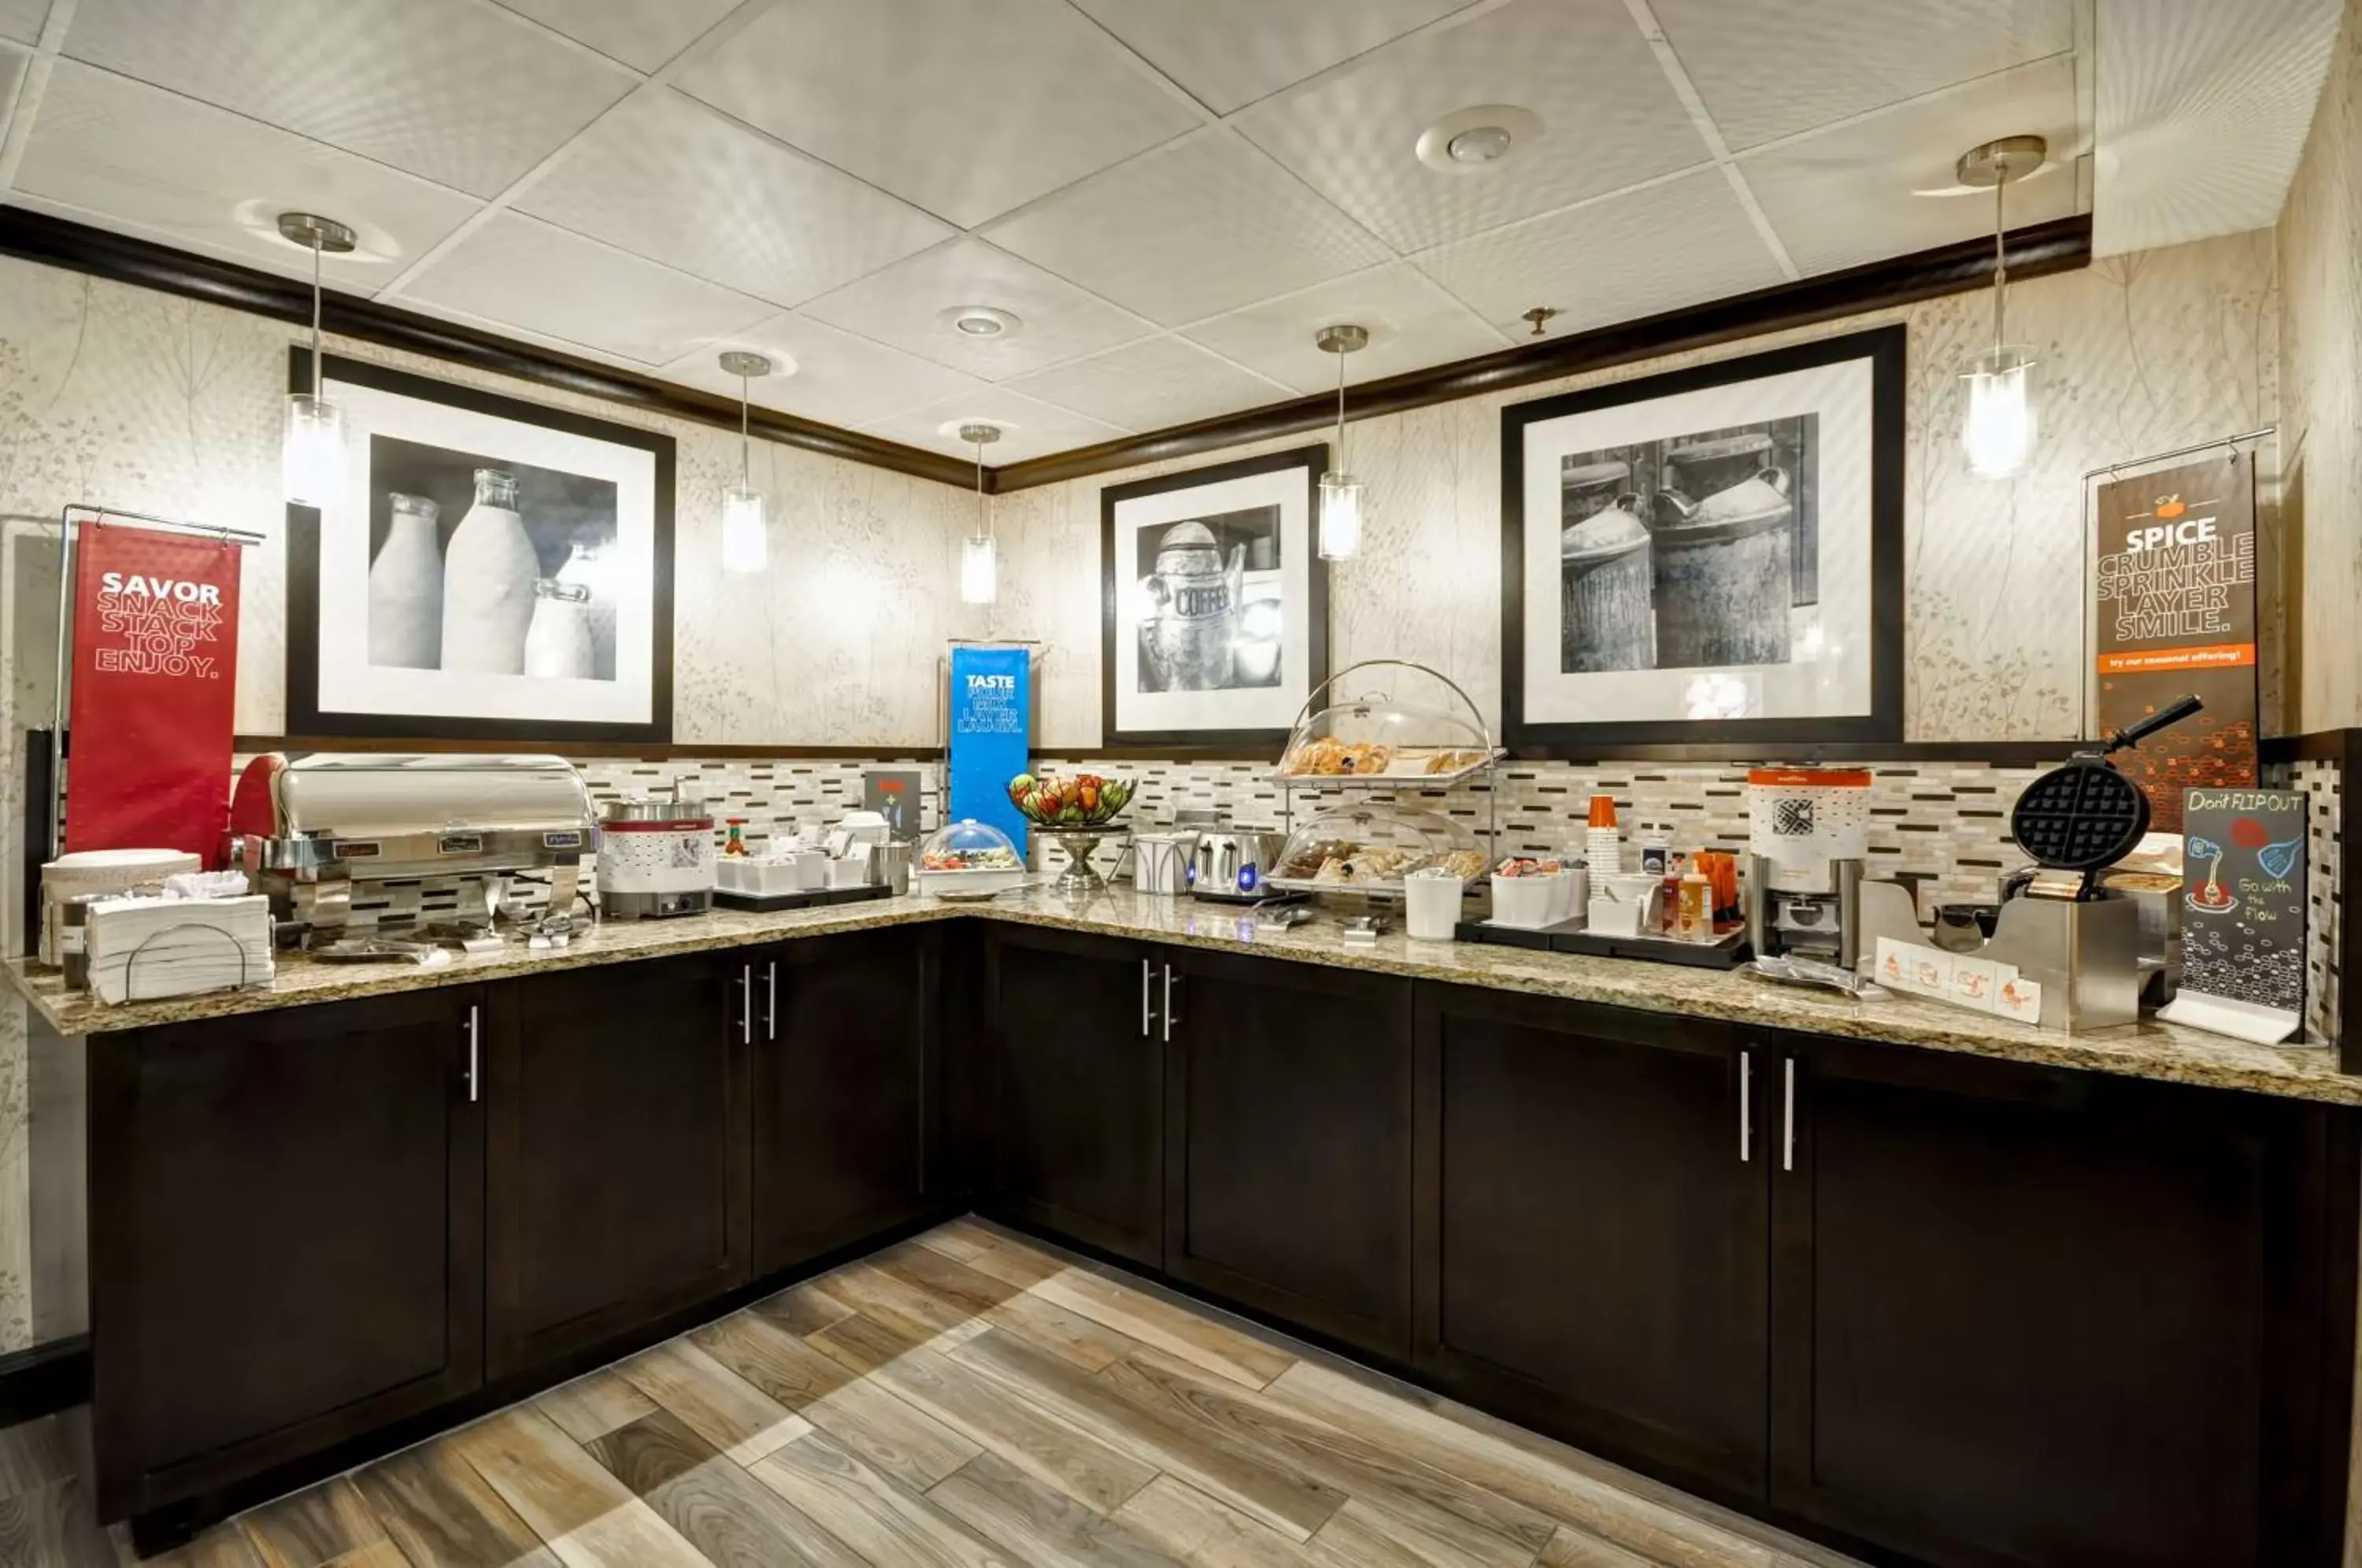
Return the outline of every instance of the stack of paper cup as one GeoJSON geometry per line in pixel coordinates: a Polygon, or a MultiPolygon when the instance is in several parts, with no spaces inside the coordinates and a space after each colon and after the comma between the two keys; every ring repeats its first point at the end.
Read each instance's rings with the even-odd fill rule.
{"type": "Polygon", "coordinates": [[[1589,871],[1593,878],[1621,874],[1623,869],[1614,799],[1606,795],[1595,795],[1591,800],[1585,842],[1585,856],[1589,871]]]}

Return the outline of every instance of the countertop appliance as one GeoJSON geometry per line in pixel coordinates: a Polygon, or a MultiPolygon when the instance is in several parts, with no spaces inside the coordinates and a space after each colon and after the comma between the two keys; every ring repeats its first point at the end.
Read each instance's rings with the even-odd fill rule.
{"type": "Polygon", "coordinates": [[[1280,833],[1229,828],[1200,833],[1190,860],[1189,887],[1194,897],[1216,902],[1259,903],[1277,891],[1266,888],[1265,881],[1280,859],[1286,840],[1280,833]]]}
{"type": "Polygon", "coordinates": [[[1131,836],[1134,887],[1139,892],[1177,897],[1189,891],[1195,852],[1201,834],[1197,829],[1177,829],[1137,832],[1131,836]]]}
{"type": "Polygon", "coordinates": [[[579,773],[561,756],[528,755],[271,754],[250,761],[234,790],[225,859],[267,896],[281,943],[384,933],[469,933],[491,927],[496,889],[518,873],[547,872],[551,910],[565,911],[575,904],[581,856],[597,845],[596,812],[579,773]]]}
{"type": "Polygon", "coordinates": [[[676,795],[635,797],[608,803],[602,812],[596,880],[603,916],[616,919],[660,918],[702,913],[710,910],[714,882],[713,815],[702,801],[676,795]]]}
{"type": "Polygon", "coordinates": [[[1816,862],[1817,869],[1776,865],[1763,856],[1749,856],[1744,891],[1747,939],[1754,953],[1764,957],[1794,956],[1817,961],[1853,972],[1863,954],[1860,904],[1864,863],[1859,858],[1835,857],[1816,862]]]}

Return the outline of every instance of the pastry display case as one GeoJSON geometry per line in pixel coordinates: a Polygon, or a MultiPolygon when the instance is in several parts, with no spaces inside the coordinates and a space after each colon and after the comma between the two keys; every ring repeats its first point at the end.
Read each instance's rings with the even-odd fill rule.
{"type": "Polygon", "coordinates": [[[1342,670],[1310,694],[1274,776],[1291,784],[1311,783],[1325,787],[1433,787],[1450,784],[1491,767],[1500,756],[1473,702],[1457,684],[1429,668],[1403,660],[1365,660],[1342,670]]]}
{"type": "Polygon", "coordinates": [[[1442,814],[1374,801],[1318,814],[1292,832],[1266,884],[1287,890],[1400,896],[1405,877],[1415,871],[1440,868],[1474,883],[1487,869],[1488,855],[1471,828],[1442,814]]]}

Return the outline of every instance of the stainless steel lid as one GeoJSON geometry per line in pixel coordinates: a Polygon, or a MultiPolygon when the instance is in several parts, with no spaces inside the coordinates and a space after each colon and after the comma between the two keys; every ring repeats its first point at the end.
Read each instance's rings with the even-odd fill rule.
{"type": "Polygon", "coordinates": [[[708,803],[697,798],[676,798],[669,796],[643,796],[621,799],[602,803],[600,822],[603,825],[622,823],[699,823],[710,827],[713,817],[708,803]]]}

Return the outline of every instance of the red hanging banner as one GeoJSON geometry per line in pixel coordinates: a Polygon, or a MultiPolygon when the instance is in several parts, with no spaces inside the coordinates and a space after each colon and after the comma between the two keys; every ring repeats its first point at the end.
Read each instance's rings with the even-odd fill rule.
{"type": "Polygon", "coordinates": [[[198,854],[208,867],[218,865],[226,822],[232,754],[240,548],[237,544],[119,525],[86,524],[81,530],[76,569],[66,836],[68,849],[173,848],[198,854]]]}

